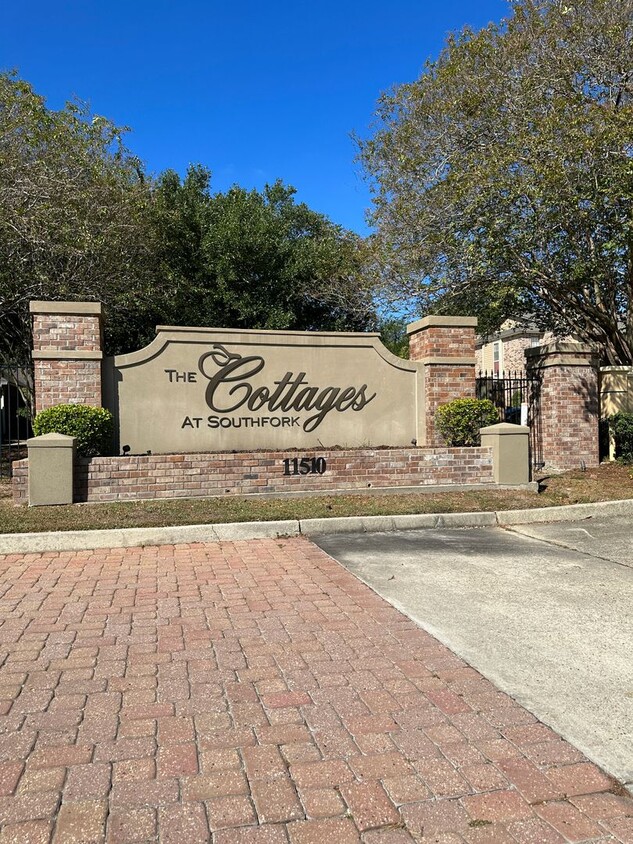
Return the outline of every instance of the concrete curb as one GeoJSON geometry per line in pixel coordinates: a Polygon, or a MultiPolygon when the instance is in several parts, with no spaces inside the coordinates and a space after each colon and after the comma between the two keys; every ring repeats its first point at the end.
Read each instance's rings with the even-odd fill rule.
{"type": "Polygon", "coordinates": [[[633,515],[633,499],[625,499],[623,500],[600,502],[585,504],[567,505],[545,508],[536,508],[531,510],[500,511],[496,512],[497,522],[500,526],[507,526],[543,522],[576,521],[600,515],[633,515]]]}
{"type": "Polygon", "coordinates": [[[620,515],[633,516],[633,499],[512,511],[353,517],[196,525],[165,527],[12,534],[0,534],[0,554],[16,554],[84,550],[166,544],[183,544],[222,541],[231,541],[301,535],[314,536],[326,534],[376,532],[421,529],[463,528],[522,525],[533,523],[576,521],[603,515],[620,515]]]}
{"type": "Polygon", "coordinates": [[[0,554],[88,550],[103,548],[132,547],[166,544],[181,544],[266,538],[300,534],[299,523],[296,519],[286,521],[174,526],[170,527],[138,528],[39,533],[7,534],[0,535],[0,554]]]}
{"type": "Polygon", "coordinates": [[[301,533],[307,536],[337,533],[368,532],[378,532],[417,529],[431,529],[445,527],[473,527],[492,526],[496,524],[496,514],[491,512],[432,514],[381,516],[373,516],[338,518],[305,519],[299,522],[301,533]]]}

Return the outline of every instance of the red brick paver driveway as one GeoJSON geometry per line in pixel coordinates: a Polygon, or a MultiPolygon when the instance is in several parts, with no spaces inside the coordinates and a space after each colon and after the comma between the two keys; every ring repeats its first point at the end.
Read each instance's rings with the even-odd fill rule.
{"type": "Polygon", "coordinates": [[[0,844],[68,844],[154,842],[165,844],[312,844],[403,844],[407,842],[542,844],[566,841],[633,842],[633,800],[618,795],[613,783],[576,750],[304,539],[1,557],[0,642],[0,844]]]}

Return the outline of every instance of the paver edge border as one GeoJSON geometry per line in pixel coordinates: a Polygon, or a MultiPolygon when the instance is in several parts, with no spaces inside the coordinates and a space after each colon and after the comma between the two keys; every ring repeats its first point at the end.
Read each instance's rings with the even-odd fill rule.
{"type": "Polygon", "coordinates": [[[581,520],[604,514],[613,515],[633,515],[633,499],[520,510],[434,514],[406,514],[385,516],[338,517],[313,519],[210,524],[76,531],[0,534],[0,555],[23,553],[90,550],[103,548],[136,547],[148,545],[230,541],[304,535],[308,537],[332,533],[377,532],[418,529],[463,528],[499,526],[503,527],[523,524],[581,520]]]}

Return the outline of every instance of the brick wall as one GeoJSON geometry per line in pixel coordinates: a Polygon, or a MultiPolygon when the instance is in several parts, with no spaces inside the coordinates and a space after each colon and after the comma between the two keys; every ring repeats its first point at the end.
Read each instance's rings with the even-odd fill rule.
{"type": "Polygon", "coordinates": [[[12,465],[12,494],[14,504],[28,504],[28,460],[24,459],[19,461],[14,461],[12,465]]]}
{"type": "Polygon", "coordinates": [[[516,337],[503,342],[503,355],[502,368],[507,371],[523,371],[525,367],[525,350],[532,347],[531,342],[531,338],[525,337],[516,337]]]}
{"type": "Polygon", "coordinates": [[[458,357],[474,356],[475,340],[475,333],[471,318],[463,318],[469,320],[466,325],[445,326],[441,325],[423,325],[426,321],[433,318],[427,318],[427,320],[420,320],[421,327],[414,333],[410,333],[409,337],[410,359],[421,361],[428,358],[458,357]]]}
{"type": "Polygon", "coordinates": [[[30,306],[33,319],[33,351],[36,412],[61,403],[87,404],[101,407],[102,402],[101,385],[101,366],[102,354],[101,305],[97,303],[32,302],[30,306]]]}
{"type": "Polygon", "coordinates": [[[101,368],[99,361],[48,360],[34,360],[34,385],[36,400],[36,412],[58,404],[85,404],[93,406],[101,406],[100,372],[101,368]]]}
{"type": "Polygon", "coordinates": [[[63,305],[68,309],[72,308],[73,303],[61,303],[55,302],[37,303],[32,303],[34,349],[38,350],[95,351],[101,351],[101,342],[100,307],[95,304],[96,313],[75,314],[71,313],[55,312],[43,313],[43,309],[63,305]]]}
{"type": "Polygon", "coordinates": [[[597,362],[593,360],[592,350],[576,342],[553,342],[542,347],[525,351],[528,371],[538,377],[540,385],[540,400],[538,404],[537,432],[540,438],[545,469],[564,471],[582,466],[591,467],[599,465],[599,406],[597,362]]]}
{"type": "Polygon", "coordinates": [[[503,355],[502,366],[506,371],[511,370],[521,371],[525,369],[525,353],[527,349],[534,348],[538,346],[547,344],[553,340],[553,336],[551,332],[545,332],[539,339],[536,345],[533,344],[534,336],[528,337],[524,336],[512,338],[503,341],[503,355]]]}
{"type": "MultiPolygon", "coordinates": [[[[298,453],[273,452],[214,453],[101,457],[77,460],[75,473],[75,500],[92,502],[199,497],[261,493],[300,492],[390,487],[493,483],[492,452],[487,448],[438,448],[434,449],[394,448],[384,449],[324,450],[307,455],[324,457],[328,466],[324,475],[284,476],[284,460],[304,456],[298,453]]],[[[14,463],[13,493],[15,503],[26,503],[28,498],[26,480],[28,460],[14,463]]]]}
{"type": "Polygon", "coordinates": [[[435,417],[438,406],[457,398],[475,398],[475,339],[476,317],[445,317],[429,316],[408,326],[410,359],[422,362],[424,366],[425,409],[424,414],[424,438],[420,445],[441,446],[444,442],[435,429],[435,417]]]}

